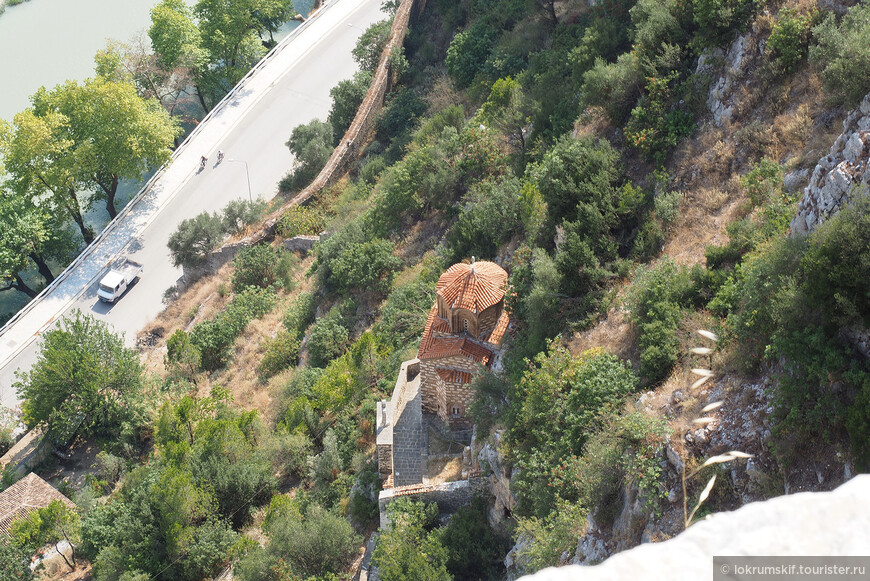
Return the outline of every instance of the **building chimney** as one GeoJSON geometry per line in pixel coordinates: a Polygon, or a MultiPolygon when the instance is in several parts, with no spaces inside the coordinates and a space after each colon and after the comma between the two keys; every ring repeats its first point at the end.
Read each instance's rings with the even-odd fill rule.
{"type": "Polygon", "coordinates": [[[471,258],[471,273],[474,274],[475,272],[475,258],[473,255],[471,258]]]}

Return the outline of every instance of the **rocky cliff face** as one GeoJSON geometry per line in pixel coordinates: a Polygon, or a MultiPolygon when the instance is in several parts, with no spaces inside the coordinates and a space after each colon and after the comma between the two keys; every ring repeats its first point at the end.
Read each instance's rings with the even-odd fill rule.
{"type": "Polygon", "coordinates": [[[530,581],[566,581],[581,578],[588,581],[614,581],[628,579],[659,580],[696,580],[713,578],[713,555],[865,555],[870,542],[870,523],[865,510],[870,489],[870,475],[861,475],[831,492],[801,493],[749,504],[733,512],[716,514],[669,541],[643,545],[616,555],[597,566],[550,568],[523,579],[530,581]]]}
{"type": "Polygon", "coordinates": [[[803,198],[799,204],[797,214],[791,223],[792,235],[804,235],[810,232],[827,218],[836,213],[855,191],[857,187],[866,186],[870,181],[870,164],[867,159],[870,152],[870,95],[867,95],[857,109],[851,112],[844,121],[843,133],[838,137],[830,149],[830,153],[819,161],[812,173],[809,184],[805,189],[803,198]]]}

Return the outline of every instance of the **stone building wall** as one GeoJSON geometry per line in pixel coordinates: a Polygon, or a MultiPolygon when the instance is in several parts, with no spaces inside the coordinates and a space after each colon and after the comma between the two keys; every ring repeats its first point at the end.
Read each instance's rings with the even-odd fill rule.
{"type": "Polygon", "coordinates": [[[477,337],[488,336],[495,328],[503,307],[503,301],[488,308],[481,312],[478,318],[478,333],[477,337]]]}
{"type": "Polygon", "coordinates": [[[392,459],[394,486],[421,484],[424,470],[423,459],[425,445],[422,416],[422,400],[417,360],[403,362],[392,399],[394,423],[393,428],[392,459]]]}

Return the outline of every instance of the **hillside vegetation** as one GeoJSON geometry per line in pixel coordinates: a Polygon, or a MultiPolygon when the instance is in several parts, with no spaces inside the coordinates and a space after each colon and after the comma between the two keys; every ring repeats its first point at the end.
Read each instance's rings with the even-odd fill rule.
{"type": "MultiPolygon", "coordinates": [[[[401,362],[415,355],[439,275],[451,264],[476,258],[496,261],[508,270],[512,330],[502,367],[475,378],[476,451],[487,445],[498,453],[482,470],[510,481],[512,514],[494,518],[490,498],[480,498],[443,522],[433,505],[404,500],[389,505],[392,527],[382,531],[372,558],[383,579],[499,579],[568,561],[591,563],[642,541],[668,539],[705,514],[796,490],[831,488],[870,464],[870,368],[854,339],[870,326],[870,199],[857,187],[847,205],[807,236],[789,236],[800,188],[840,131],[839,122],[870,90],[870,79],[858,64],[866,52],[867,7],[725,0],[597,2],[537,0],[430,0],[392,65],[399,75],[364,154],[344,179],[281,216],[275,242],[245,248],[227,265],[169,299],[167,310],[139,337],[143,364],[125,366],[125,414],[43,406],[32,396],[24,408],[29,423],[52,427],[64,414],[88,418],[72,436],[93,437],[106,449],[99,472],[78,492],[80,553],[93,563],[93,579],[204,579],[232,563],[237,579],[255,580],[348,578],[365,534],[377,527],[379,480],[373,458],[376,401],[390,395],[401,362]],[[323,233],[309,254],[285,251],[281,239],[323,233]]],[[[295,129],[287,139],[297,161],[281,185],[289,196],[306,186],[324,163],[361,102],[390,29],[383,22],[368,29],[354,52],[361,72],[334,88],[330,117],[295,129]]],[[[181,225],[175,262],[195,267],[216,244],[221,218],[207,215],[181,225]]],[[[51,352],[45,351],[35,370],[20,380],[23,394],[41,394],[51,352]]],[[[95,390],[95,403],[119,392],[95,390]]],[[[128,362],[129,352],[118,346],[114,356],[128,362]]]]}

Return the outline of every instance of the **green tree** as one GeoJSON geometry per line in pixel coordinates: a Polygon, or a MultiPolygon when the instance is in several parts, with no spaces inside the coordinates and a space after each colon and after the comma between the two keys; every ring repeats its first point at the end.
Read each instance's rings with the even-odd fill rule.
{"type": "Polygon", "coordinates": [[[34,581],[33,573],[29,567],[32,554],[25,548],[12,543],[0,543],[0,577],[13,581],[34,581]]]}
{"type": "Polygon", "coordinates": [[[378,64],[382,53],[390,37],[392,19],[385,19],[370,25],[357,41],[356,45],[352,51],[352,56],[359,66],[361,70],[374,71],[378,64]]]}
{"type": "Polygon", "coordinates": [[[345,133],[350,126],[367,92],[373,77],[370,71],[364,70],[356,73],[352,79],[342,81],[329,91],[333,102],[327,120],[333,131],[333,145],[338,146],[345,133]]]}
{"type": "Polygon", "coordinates": [[[447,569],[457,579],[495,580],[504,578],[504,556],[511,547],[507,537],[499,537],[487,523],[488,503],[483,497],[478,496],[468,505],[461,507],[450,519],[442,532],[442,541],[448,553],[447,569]]]}
{"type": "Polygon", "coordinates": [[[519,82],[510,77],[506,77],[493,83],[489,96],[480,110],[481,121],[496,128],[507,136],[514,147],[522,154],[526,148],[526,130],[531,122],[532,108],[533,104],[527,98],[519,82]]]}
{"type": "Polygon", "coordinates": [[[307,345],[310,364],[315,367],[325,367],[330,361],[339,356],[347,349],[349,333],[337,306],[315,323],[309,333],[307,345]]]}
{"type": "Polygon", "coordinates": [[[193,218],[186,219],[181,222],[176,230],[169,238],[167,245],[170,251],[171,258],[174,266],[196,267],[202,264],[210,252],[216,248],[222,241],[224,237],[224,231],[221,219],[217,214],[211,214],[204,212],[193,218]]]}
{"type": "Polygon", "coordinates": [[[54,280],[54,276],[48,263],[49,259],[64,262],[72,253],[75,248],[69,228],[46,209],[36,205],[26,196],[11,192],[5,195],[0,192],[0,279],[5,285],[0,290],[17,290],[32,298],[36,296],[37,290],[28,285],[22,277],[22,272],[34,266],[47,284],[54,280]]]}
{"type": "Polygon", "coordinates": [[[434,503],[429,505],[401,498],[389,504],[387,511],[391,526],[381,533],[371,560],[378,567],[382,581],[449,581],[454,579],[447,569],[448,553],[437,532],[431,530],[437,513],[437,507],[434,503]]]}
{"type": "Polygon", "coordinates": [[[74,166],[78,181],[93,190],[97,200],[104,200],[106,209],[111,219],[116,216],[115,198],[120,180],[140,180],[146,171],[159,167],[169,159],[174,141],[181,131],[178,122],[169,115],[155,99],[142,99],[137,93],[136,88],[131,82],[118,82],[99,77],[79,83],[70,81],[50,91],[40,90],[32,98],[34,112],[39,118],[58,113],[65,121],[61,133],[56,139],[69,140],[69,147],[65,153],[73,158],[62,163],[66,167],[74,166]]]}
{"type": "Polygon", "coordinates": [[[274,516],[265,528],[269,541],[266,551],[275,558],[285,560],[296,574],[308,577],[324,578],[338,573],[345,569],[355,555],[362,539],[354,531],[347,519],[314,505],[309,508],[302,519],[288,511],[283,511],[274,516]]]}
{"type": "Polygon", "coordinates": [[[519,203],[521,184],[515,177],[501,180],[487,180],[474,185],[464,199],[464,204],[455,223],[447,235],[449,253],[453,260],[460,260],[473,255],[483,257],[494,257],[502,244],[506,242],[519,231],[521,224],[519,218],[519,203]]]}
{"type": "Polygon", "coordinates": [[[77,513],[70,509],[61,500],[53,500],[47,507],[39,508],[12,522],[10,533],[15,544],[25,547],[32,553],[44,545],[53,543],[58,552],[71,570],[75,570],[76,558],[75,544],[79,542],[81,521],[77,513]],[[66,539],[72,550],[72,563],[66,557],[57,544],[66,539]]]}
{"type": "Polygon", "coordinates": [[[32,108],[15,115],[12,126],[3,131],[2,142],[5,168],[10,178],[10,188],[33,199],[49,199],[49,210],[53,213],[68,216],[77,225],[86,244],[94,240],[93,230],[84,223],[83,211],[87,209],[79,197],[79,192],[86,190],[88,185],[83,179],[75,160],[73,140],[66,136],[68,129],[68,121],[63,114],[50,110],[40,116],[32,108]]]}
{"type": "Polygon", "coordinates": [[[269,33],[269,44],[274,46],[274,33],[278,31],[283,24],[291,19],[297,13],[292,0],[259,0],[255,13],[255,17],[260,26],[259,34],[262,36],[263,29],[269,33]]]}
{"type": "Polygon", "coordinates": [[[17,374],[14,386],[22,400],[23,417],[29,427],[43,427],[49,437],[59,442],[68,442],[77,434],[91,434],[98,433],[117,436],[135,429],[143,420],[143,375],[137,351],[124,347],[123,339],[112,332],[105,323],[76,311],[71,318],[64,318],[59,327],[45,333],[36,362],[29,371],[17,374]]]}
{"type": "Polygon", "coordinates": [[[341,292],[346,293],[368,289],[374,290],[381,293],[389,292],[396,272],[402,264],[401,259],[393,255],[394,246],[389,241],[381,239],[374,239],[361,244],[349,244],[331,263],[331,280],[335,282],[341,292]]]}
{"type": "Polygon", "coordinates": [[[258,36],[263,24],[256,18],[263,0],[199,0],[194,8],[194,13],[197,18],[201,47],[207,56],[207,66],[201,67],[198,72],[198,88],[205,93],[203,106],[209,105],[206,110],[215,104],[241,80],[248,71],[264,55],[265,49],[258,36]]]}
{"type": "MultiPolygon", "coordinates": [[[[543,517],[549,514],[559,495],[571,496],[571,487],[554,486],[554,477],[567,459],[580,453],[585,442],[605,413],[616,410],[623,398],[637,387],[637,378],[628,367],[614,356],[600,351],[589,351],[575,358],[557,339],[550,344],[546,352],[539,353],[534,360],[534,366],[525,371],[510,398],[512,403],[506,437],[517,467],[521,470],[515,489],[519,502],[519,510],[522,514],[543,517]]],[[[575,502],[577,498],[564,498],[575,502]]]]}
{"type": "Polygon", "coordinates": [[[237,293],[249,286],[268,287],[279,281],[280,252],[269,244],[259,244],[242,249],[233,260],[234,271],[232,279],[233,288],[237,293]]]}
{"type": "Polygon", "coordinates": [[[314,179],[329,159],[333,150],[333,130],[331,125],[318,119],[314,119],[307,124],[298,126],[292,131],[290,138],[286,144],[294,157],[294,167],[281,184],[282,191],[294,191],[304,188],[314,179]]]}

